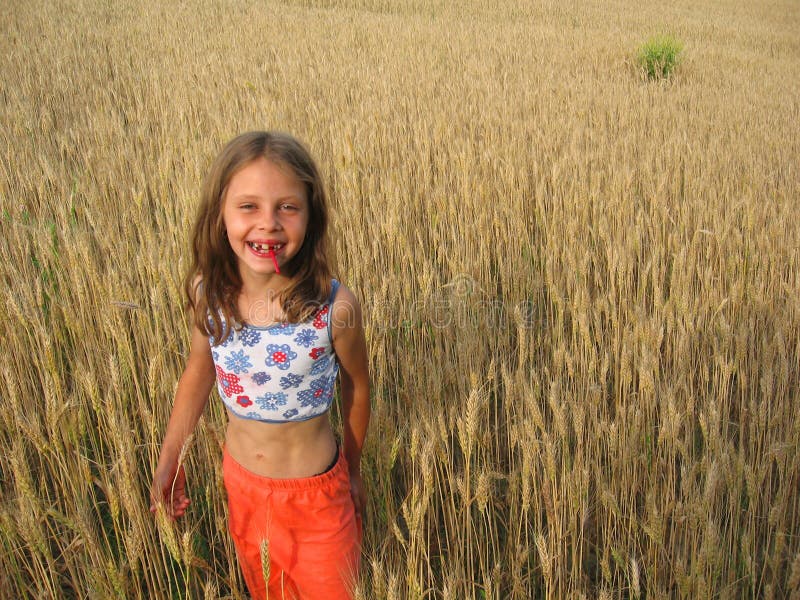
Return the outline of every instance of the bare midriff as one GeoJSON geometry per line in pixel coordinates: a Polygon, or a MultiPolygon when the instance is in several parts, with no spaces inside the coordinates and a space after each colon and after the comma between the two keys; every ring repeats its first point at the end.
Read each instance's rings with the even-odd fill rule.
{"type": "Polygon", "coordinates": [[[228,411],[229,420],[225,440],[226,450],[235,461],[251,472],[266,477],[281,479],[310,477],[323,472],[329,467],[338,449],[331,425],[328,412],[305,421],[281,423],[270,423],[240,418],[228,411]]]}

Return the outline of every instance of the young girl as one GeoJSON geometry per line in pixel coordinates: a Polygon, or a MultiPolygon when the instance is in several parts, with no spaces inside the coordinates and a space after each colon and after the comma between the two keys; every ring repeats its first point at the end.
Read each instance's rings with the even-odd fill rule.
{"type": "Polygon", "coordinates": [[[269,598],[348,599],[358,571],[361,540],[361,517],[366,501],[359,463],[370,414],[368,363],[359,302],[351,291],[331,278],[326,245],[327,212],[326,197],[318,170],[304,146],[286,134],[251,131],[232,140],[214,162],[205,185],[193,239],[193,262],[185,286],[193,321],[191,348],[185,369],[180,379],[152,486],[153,511],[160,502],[172,518],[183,515],[188,505],[184,470],[178,466],[180,451],[203,411],[215,380],[228,414],[223,461],[223,477],[228,499],[230,531],[251,597],[265,599],[268,578],[269,598]],[[328,413],[339,373],[343,435],[341,448],[334,435],[328,413]]]}

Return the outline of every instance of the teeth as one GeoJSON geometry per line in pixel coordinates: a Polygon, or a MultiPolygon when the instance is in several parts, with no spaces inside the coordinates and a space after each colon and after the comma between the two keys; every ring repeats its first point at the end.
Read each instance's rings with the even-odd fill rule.
{"type": "Polygon", "coordinates": [[[283,247],[283,244],[276,244],[272,245],[266,244],[262,244],[250,242],[250,246],[254,249],[259,252],[265,252],[269,250],[276,251],[283,247]]]}

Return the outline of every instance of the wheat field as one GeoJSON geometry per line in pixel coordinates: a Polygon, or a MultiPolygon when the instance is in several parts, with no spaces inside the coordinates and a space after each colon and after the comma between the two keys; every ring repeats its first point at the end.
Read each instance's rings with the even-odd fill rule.
{"type": "Polygon", "coordinates": [[[648,7],[634,1],[364,0],[133,2],[12,0],[0,7],[0,169],[2,276],[0,430],[0,598],[244,598],[245,590],[228,534],[219,460],[226,416],[214,396],[185,456],[193,506],[175,525],[148,513],[148,487],[189,339],[179,284],[189,261],[188,238],[205,169],[225,141],[243,130],[288,130],[309,144],[331,190],[336,273],[363,299],[371,361],[374,412],[362,467],[370,493],[359,599],[658,598],[800,598],[800,213],[800,4],[793,1],[685,0],[648,7]],[[670,81],[648,81],[635,63],[639,45],[664,32],[684,42],[682,62],[670,81]]]}

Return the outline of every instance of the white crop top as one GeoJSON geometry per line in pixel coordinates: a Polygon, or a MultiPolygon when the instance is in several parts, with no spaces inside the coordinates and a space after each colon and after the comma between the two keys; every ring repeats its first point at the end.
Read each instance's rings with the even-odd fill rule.
{"type": "Polygon", "coordinates": [[[217,384],[220,396],[229,410],[239,417],[275,423],[306,420],[325,413],[331,405],[339,365],[333,349],[330,316],[333,302],[339,283],[333,279],[330,297],[305,323],[278,323],[262,327],[244,324],[238,329],[232,329],[228,339],[215,347],[213,337],[209,337],[217,378],[217,384]]]}

